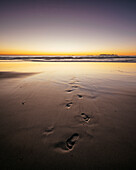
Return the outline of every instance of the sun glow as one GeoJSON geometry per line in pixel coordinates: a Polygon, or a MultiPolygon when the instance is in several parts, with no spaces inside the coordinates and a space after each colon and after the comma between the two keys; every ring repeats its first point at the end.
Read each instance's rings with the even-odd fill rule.
{"type": "Polygon", "coordinates": [[[43,55],[65,55],[63,56],[68,55],[78,55],[76,56],[81,55],[81,56],[88,55],[93,55],[108,54],[113,54],[122,55],[126,56],[124,55],[136,56],[136,52],[130,52],[114,51],[96,51],[98,52],[94,51],[96,52],[90,51],[87,52],[83,51],[85,52],[73,51],[75,50],[71,51],[58,51],[56,50],[55,52],[55,50],[51,52],[47,52],[35,51],[25,51],[17,50],[15,51],[9,50],[5,51],[0,51],[0,55],[36,55],[34,56],[43,55]]]}

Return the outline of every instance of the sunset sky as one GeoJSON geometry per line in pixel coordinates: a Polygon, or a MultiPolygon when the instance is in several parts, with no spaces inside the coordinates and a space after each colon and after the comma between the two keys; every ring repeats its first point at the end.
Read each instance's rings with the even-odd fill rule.
{"type": "Polygon", "coordinates": [[[0,54],[20,54],[25,55],[33,54],[31,55],[46,54],[80,54],[78,55],[109,53],[124,55],[136,55],[136,1],[128,0],[107,0],[89,0],[45,0],[2,0],[0,4],[0,54]]]}

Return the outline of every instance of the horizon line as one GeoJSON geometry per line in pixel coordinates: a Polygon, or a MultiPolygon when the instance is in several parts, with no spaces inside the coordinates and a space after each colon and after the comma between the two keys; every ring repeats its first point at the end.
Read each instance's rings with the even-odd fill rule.
{"type": "Polygon", "coordinates": [[[55,53],[41,53],[43,54],[37,53],[32,53],[31,54],[29,53],[22,54],[22,53],[15,54],[17,53],[2,54],[0,52],[0,56],[87,56],[91,55],[94,56],[105,55],[109,55],[124,56],[136,56],[136,54],[124,54],[110,53],[99,53],[95,54],[89,53],[91,54],[85,53],[81,53],[83,54],[79,53],[79,55],[77,52],[76,54],[72,53],[69,53],[65,54],[67,53],[62,54],[61,52],[61,54],[55,53]]]}

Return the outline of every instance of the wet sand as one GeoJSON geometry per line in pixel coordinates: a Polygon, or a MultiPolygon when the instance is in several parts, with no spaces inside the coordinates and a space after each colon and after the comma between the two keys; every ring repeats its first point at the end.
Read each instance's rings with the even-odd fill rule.
{"type": "Polygon", "coordinates": [[[0,169],[57,169],[61,170],[90,169],[132,169],[136,168],[135,157],[136,159],[136,95],[136,63],[58,63],[6,62],[0,62],[0,169]]]}

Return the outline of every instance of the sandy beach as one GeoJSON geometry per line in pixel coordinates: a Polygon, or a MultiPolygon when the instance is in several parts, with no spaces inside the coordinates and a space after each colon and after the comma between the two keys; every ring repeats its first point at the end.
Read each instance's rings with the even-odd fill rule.
{"type": "Polygon", "coordinates": [[[50,63],[40,62],[8,62],[4,61],[0,63],[0,169],[4,170],[7,169],[44,169],[48,170],[53,169],[63,170],[88,169],[131,169],[136,168],[136,164],[135,160],[136,156],[136,73],[136,63],[87,63],[54,62],[50,63]]]}

